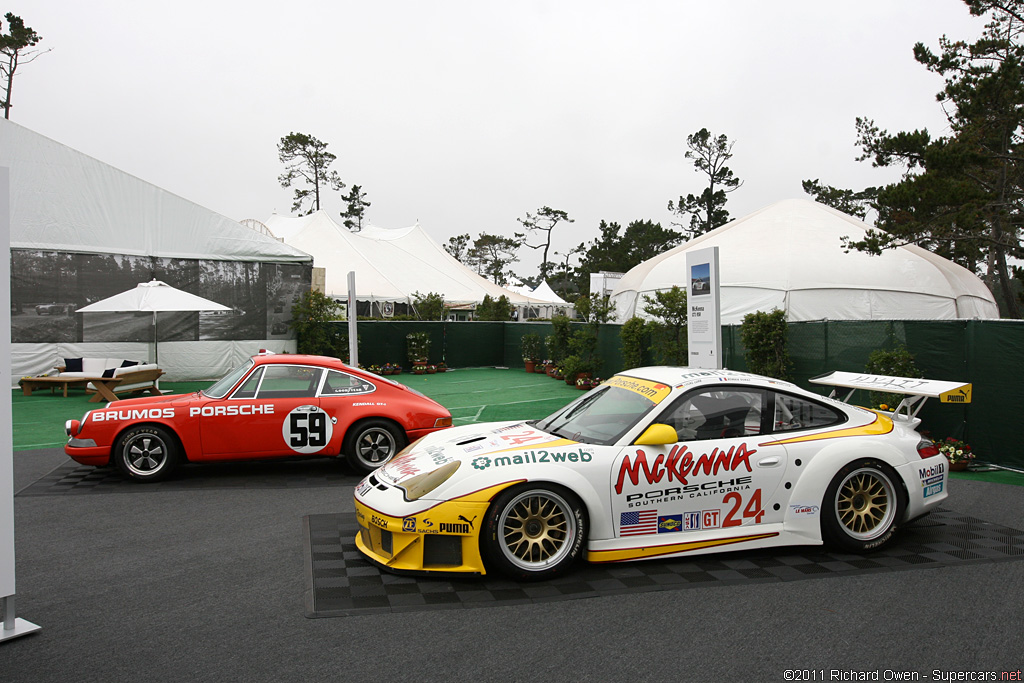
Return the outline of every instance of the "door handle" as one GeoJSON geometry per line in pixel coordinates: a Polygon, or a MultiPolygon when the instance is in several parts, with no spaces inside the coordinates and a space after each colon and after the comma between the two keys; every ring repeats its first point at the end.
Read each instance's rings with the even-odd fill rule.
{"type": "Polygon", "coordinates": [[[763,458],[757,461],[757,466],[767,468],[776,467],[781,464],[781,459],[776,456],[772,456],[763,458]]]}

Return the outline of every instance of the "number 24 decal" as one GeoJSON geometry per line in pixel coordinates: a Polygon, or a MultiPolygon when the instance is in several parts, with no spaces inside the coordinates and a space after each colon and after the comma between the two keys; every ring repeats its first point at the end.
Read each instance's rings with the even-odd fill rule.
{"type": "Polygon", "coordinates": [[[727,527],[740,526],[744,520],[753,519],[755,524],[762,521],[764,514],[761,502],[761,489],[756,489],[745,506],[743,506],[742,496],[736,492],[727,493],[723,499],[723,503],[727,504],[732,503],[732,506],[725,518],[722,526],[727,527]],[[742,519],[736,517],[740,512],[742,506],[742,519]]]}

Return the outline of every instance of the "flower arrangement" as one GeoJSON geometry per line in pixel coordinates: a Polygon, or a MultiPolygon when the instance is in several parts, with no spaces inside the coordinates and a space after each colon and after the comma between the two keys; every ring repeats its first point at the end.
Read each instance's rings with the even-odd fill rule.
{"type": "Polygon", "coordinates": [[[374,364],[369,366],[369,372],[378,375],[383,375],[383,370],[381,366],[374,364]]]}
{"type": "Polygon", "coordinates": [[[426,373],[429,374],[434,374],[438,371],[436,365],[431,364],[426,366],[426,373]]]}
{"type": "Polygon", "coordinates": [[[966,463],[970,463],[975,457],[969,445],[952,437],[948,437],[937,445],[940,452],[946,456],[951,464],[966,463]]]}

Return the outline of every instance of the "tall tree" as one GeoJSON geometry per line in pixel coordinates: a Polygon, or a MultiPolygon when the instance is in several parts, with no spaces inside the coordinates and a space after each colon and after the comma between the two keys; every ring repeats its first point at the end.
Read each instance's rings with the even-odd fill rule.
{"type": "Polygon", "coordinates": [[[818,179],[802,181],[802,187],[805,193],[810,194],[817,202],[864,220],[878,194],[878,188],[870,187],[858,192],[848,189],[838,188],[822,184],[818,179]]]}
{"type": "Polygon", "coordinates": [[[575,220],[568,217],[567,212],[545,206],[533,214],[527,212],[525,218],[516,218],[526,229],[526,233],[516,233],[516,238],[522,240],[524,245],[532,249],[542,249],[542,261],[540,267],[541,278],[546,280],[555,265],[548,260],[552,239],[552,234],[555,227],[562,222],[571,223],[575,220]],[[531,244],[525,240],[526,236],[539,232],[542,240],[537,244],[531,244]]]}
{"type": "Polygon", "coordinates": [[[281,139],[278,145],[279,159],[285,166],[285,172],[278,177],[282,187],[289,188],[298,180],[308,187],[295,187],[294,192],[294,201],[291,209],[301,215],[307,215],[321,209],[321,190],[329,188],[339,192],[346,187],[336,172],[327,170],[336,159],[336,155],[327,151],[327,144],[310,135],[293,132],[281,139]],[[308,208],[304,208],[308,202],[308,208]]]}
{"type": "Polygon", "coordinates": [[[687,138],[687,150],[685,157],[693,160],[695,171],[706,176],[708,185],[699,195],[689,194],[685,197],[680,196],[678,202],[669,201],[668,210],[682,217],[690,216],[689,224],[673,223],[694,238],[729,222],[729,213],[724,209],[728,194],[739,188],[742,183],[725,164],[731,159],[734,142],[730,142],[724,134],[714,137],[705,127],[687,138]]]}
{"type": "MultiPolygon", "coordinates": [[[[15,73],[19,66],[29,63],[48,50],[42,51],[29,49],[38,44],[43,39],[31,27],[27,27],[22,19],[8,11],[4,16],[8,27],[8,33],[0,33],[0,78],[3,82],[2,99],[0,103],[4,111],[4,119],[10,119],[11,100],[15,73]]],[[[2,21],[0,23],[0,32],[3,28],[2,21]]]]}
{"type": "Polygon", "coordinates": [[[982,36],[972,43],[941,37],[937,54],[920,42],[913,48],[916,61],[945,79],[944,89],[936,95],[948,120],[950,135],[933,138],[926,129],[890,134],[865,118],[857,118],[858,143],[862,149],[861,161],[870,159],[874,167],[903,167],[903,179],[880,189],[878,197],[879,230],[871,230],[863,241],[847,241],[847,246],[872,253],[909,243],[921,245],[982,275],[991,289],[999,293],[1009,317],[1020,318],[1020,307],[1012,288],[1007,259],[1024,257],[1021,240],[1024,217],[1024,121],[1024,0],[963,0],[972,14],[979,16],[991,13],[982,36]]]}
{"type": "Polygon", "coordinates": [[[448,243],[443,247],[447,252],[458,261],[465,263],[469,246],[470,234],[463,234],[454,236],[449,238],[448,243]]]}
{"type": "Polygon", "coordinates": [[[510,275],[509,266],[519,260],[516,255],[519,245],[519,241],[515,239],[486,233],[481,233],[480,237],[476,239],[466,255],[466,263],[480,274],[503,286],[507,283],[510,275]]]}
{"type": "Polygon", "coordinates": [[[683,239],[683,234],[670,228],[662,228],[661,224],[646,220],[636,220],[629,223],[624,232],[620,234],[622,228],[618,223],[601,221],[599,228],[601,233],[598,238],[585,245],[581,244],[578,248],[581,252],[581,259],[574,276],[577,288],[582,292],[589,291],[589,274],[600,271],[625,272],[637,265],[681,243],[683,239]]]}
{"type": "Polygon", "coordinates": [[[340,215],[344,219],[343,224],[351,230],[356,232],[361,231],[363,221],[366,208],[372,205],[366,199],[366,193],[361,191],[361,186],[357,185],[353,185],[347,195],[342,195],[342,200],[346,202],[347,208],[340,215]]]}

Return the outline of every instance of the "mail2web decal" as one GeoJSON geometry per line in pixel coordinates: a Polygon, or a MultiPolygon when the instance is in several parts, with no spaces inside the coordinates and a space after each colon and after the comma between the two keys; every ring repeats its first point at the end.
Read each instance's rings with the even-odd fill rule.
{"type": "Polygon", "coordinates": [[[282,432],[285,442],[293,451],[303,454],[311,454],[319,452],[330,442],[333,430],[333,423],[327,413],[318,406],[310,405],[303,405],[294,409],[286,415],[282,427],[282,432]]]}

